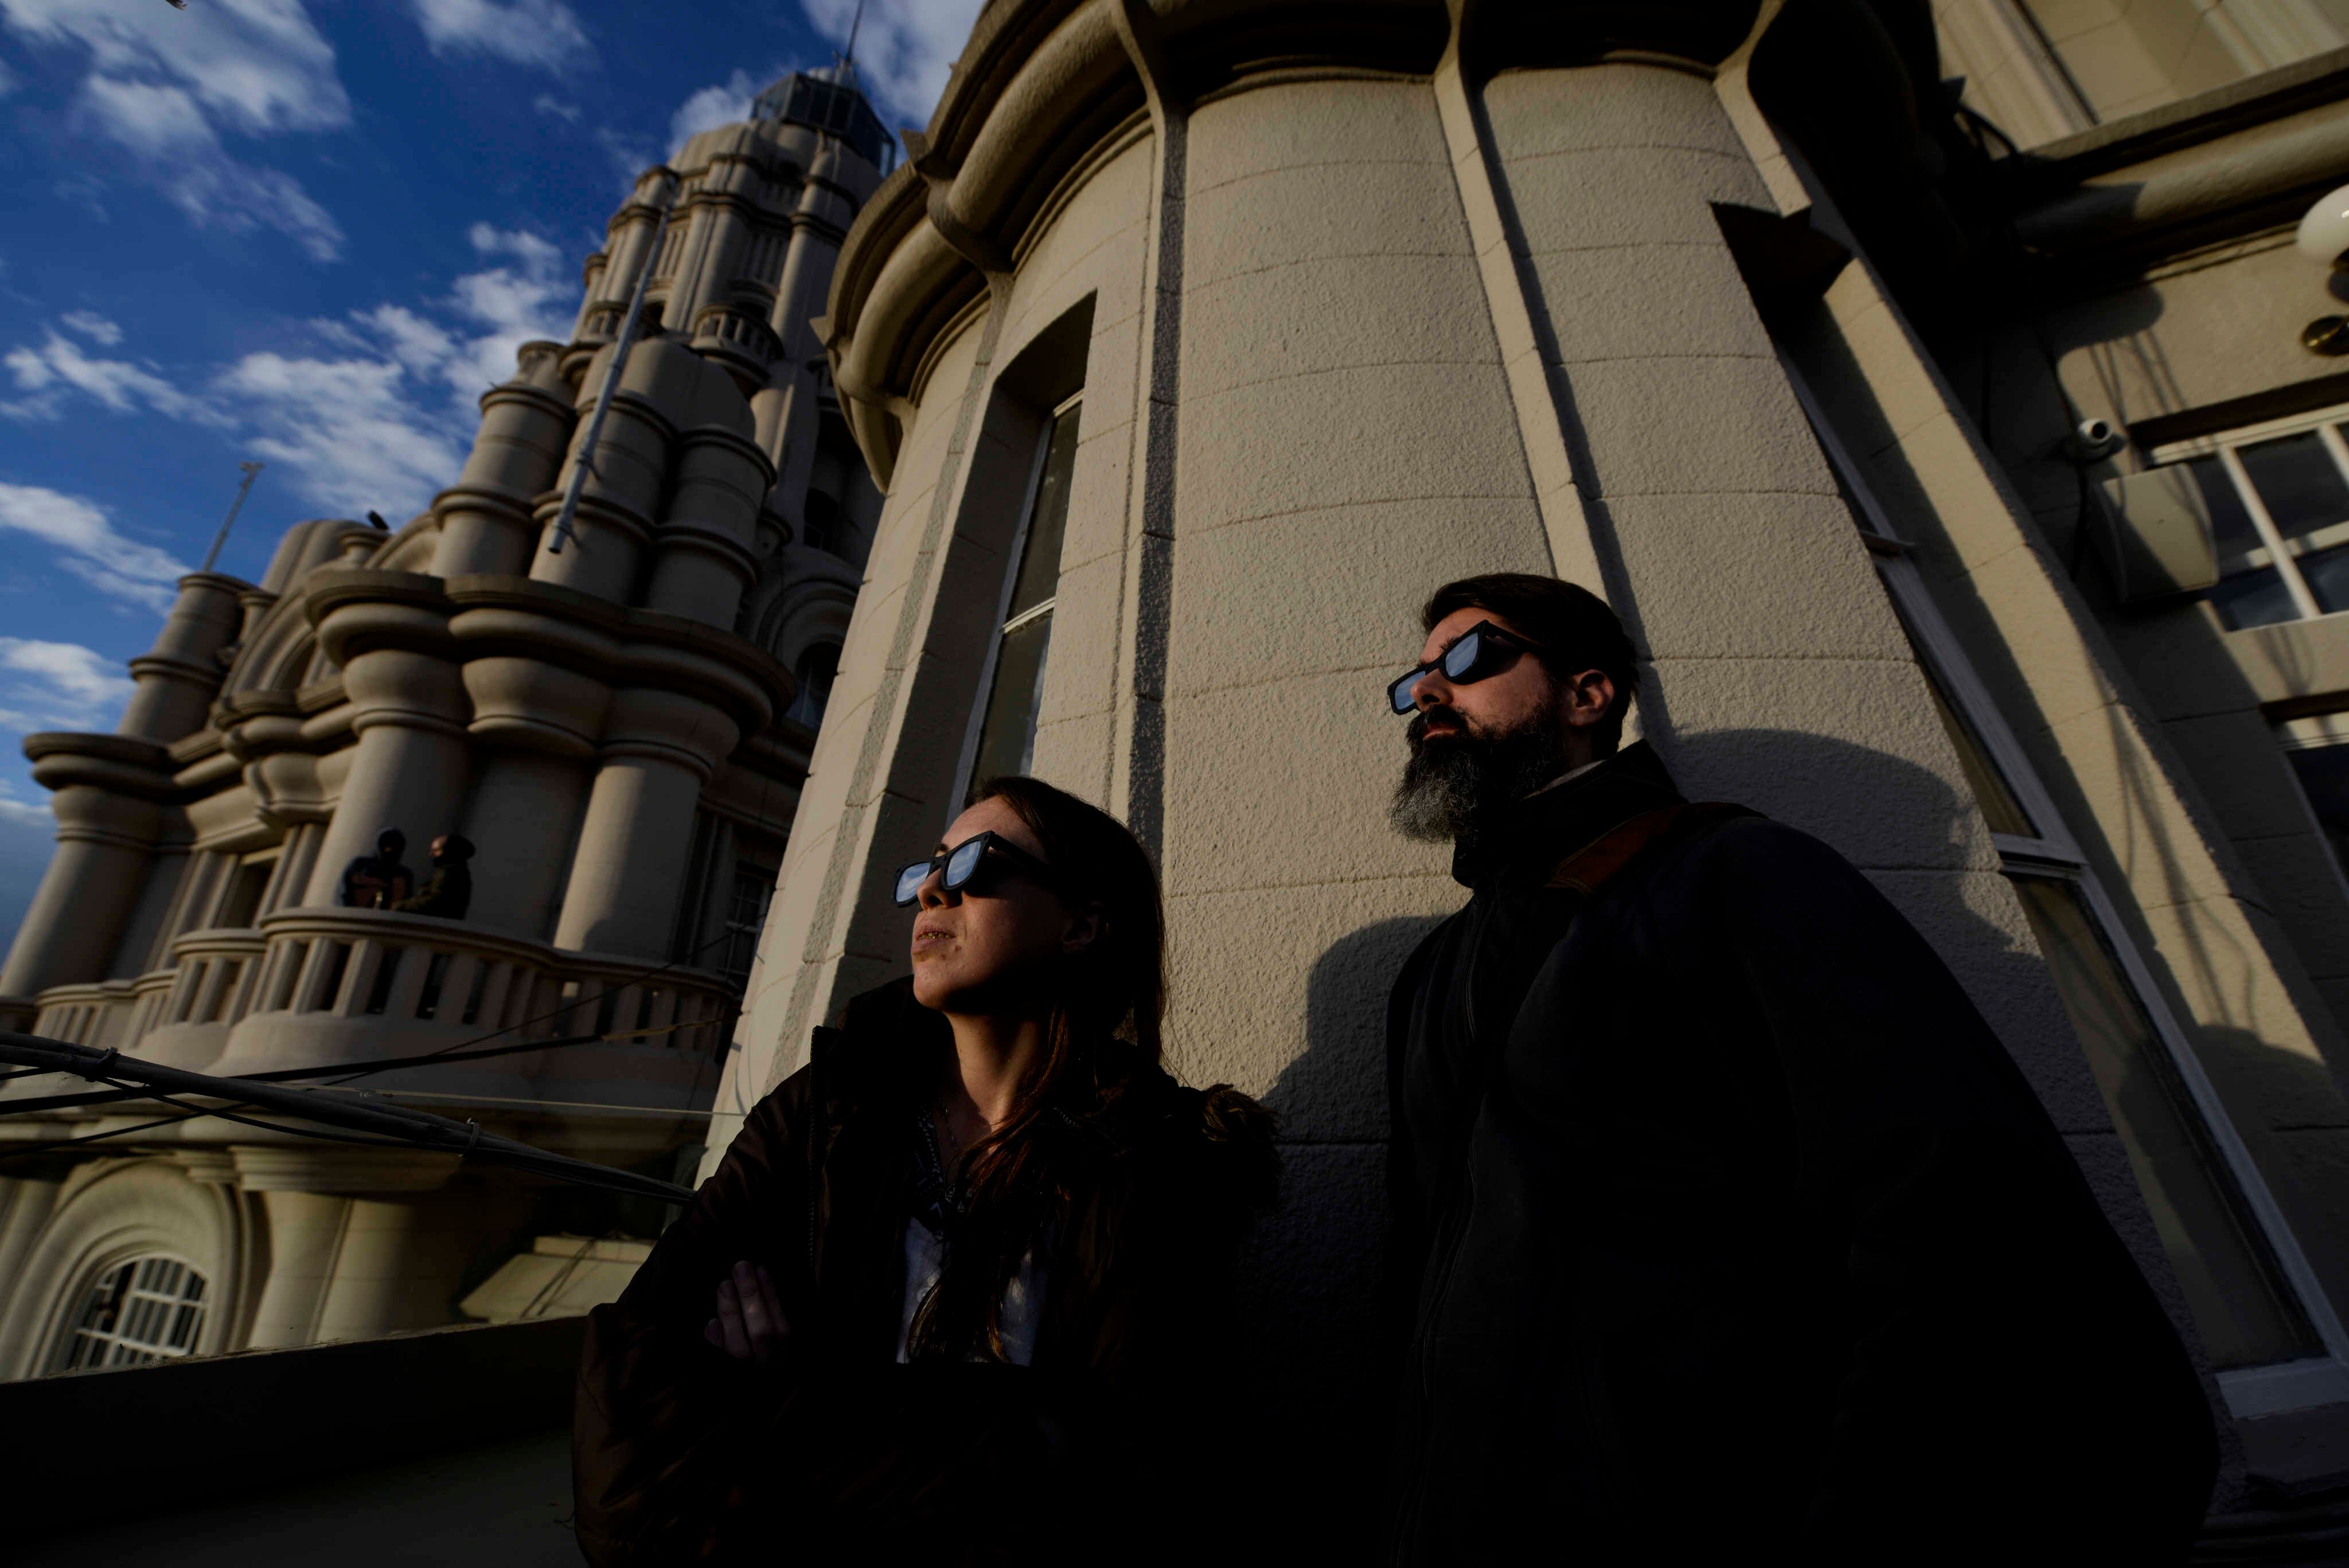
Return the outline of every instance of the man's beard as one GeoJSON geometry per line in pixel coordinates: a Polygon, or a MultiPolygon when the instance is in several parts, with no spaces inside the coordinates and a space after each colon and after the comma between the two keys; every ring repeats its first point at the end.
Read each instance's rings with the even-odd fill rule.
{"type": "Polygon", "coordinates": [[[1511,805],[1555,779],[1565,768],[1564,724],[1557,713],[1546,711],[1511,730],[1492,733],[1472,731],[1459,712],[1439,706],[1415,715],[1405,732],[1412,753],[1390,806],[1390,824],[1405,837],[1426,842],[1458,841],[1466,844],[1511,805]],[[1441,715],[1456,727],[1454,732],[1430,740],[1425,733],[1430,715],[1441,715]]]}

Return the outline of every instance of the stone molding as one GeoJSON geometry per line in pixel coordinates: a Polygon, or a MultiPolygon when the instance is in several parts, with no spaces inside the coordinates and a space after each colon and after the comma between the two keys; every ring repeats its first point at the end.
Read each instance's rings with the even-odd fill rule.
{"type": "Polygon", "coordinates": [[[22,752],[33,764],[34,778],[52,792],[82,784],[112,794],[160,804],[174,803],[181,797],[165,747],[134,738],[94,733],[44,732],[26,736],[22,752]]]}
{"type": "Polygon", "coordinates": [[[460,1166],[459,1156],[430,1151],[367,1150],[305,1146],[267,1146],[239,1144],[231,1147],[238,1188],[246,1192],[295,1191],[326,1195],[369,1195],[430,1191],[444,1185],[460,1166]]]}
{"type": "Polygon", "coordinates": [[[1708,72],[1745,41],[1759,5],[1703,0],[1655,0],[1638,7],[1591,5],[1520,6],[1438,0],[1317,0],[1282,5],[1171,0],[1001,0],[982,11],[925,131],[905,136],[911,158],[880,184],[843,240],[821,331],[853,433],[877,479],[888,483],[918,367],[946,323],[1019,256],[1075,167],[1095,157],[1102,140],[1125,134],[1154,97],[1182,103],[1320,73],[1431,76],[1461,36],[1461,68],[1476,82],[1500,69],[1630,58],[1708,72]]]}

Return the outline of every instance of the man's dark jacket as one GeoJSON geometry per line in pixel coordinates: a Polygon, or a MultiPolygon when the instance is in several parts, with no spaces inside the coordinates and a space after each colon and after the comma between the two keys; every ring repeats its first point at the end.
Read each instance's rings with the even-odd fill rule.
{"type": "Polygon", "coordinates": [[[1753,815],[1689,814],[1587,898],[1547,886],[1556,867],[1629,821],[1681,801],[1654,753],[1636,744],[1574,783],[1533,797],[1454,863],[1473,898],[1423,942],[1398,978],[1390,1006],[1392,1303],[1404,1358],[1393,1492],[1395,1562],[1496,1562],[1545,1542],[1557,1561],[1993,1561],[2072,1545],[2106,1563],[2182,1562],[2209,1495],[2217,1459],[2208,1403],[2176,1334],[2029,1087],[1945,966],[1866,877],[1815,838],[1753,815]]]}

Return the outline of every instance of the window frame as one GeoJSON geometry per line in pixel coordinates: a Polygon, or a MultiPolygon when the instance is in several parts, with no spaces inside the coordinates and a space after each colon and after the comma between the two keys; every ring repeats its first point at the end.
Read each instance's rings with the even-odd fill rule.
{"type": "MultiPolygon", "coordinates": [[[[2174,1012],[2106,888],[1938,606],[1910,551],[1828,421],[1800,370],[1781,348],[1778,360],[1826,456],[1847,492],[1881,580],[1913,637],[1918,654],[2038,833],[2035,836],[1991,831],[2004,876],[2064,879],[2077,888],[2233,1181],[2279,1272],[2323,1349],[2322,1355],[2213,1373],[2233,1417],[2248,1418],[2349,1400],[2349,1333],[2200,1062],[2190,1035],[2174,1012]]],[[[2345,404],[2333,417],[2349,416],[2345,404]]]]}
{"type": "Polygon", "coordinates": [[[199,1347],[212,1304],[211,1278],[187,1260],[169,1251],[140,1252],[106,1264],[90,1273],[77,1295],[48,1366],[51,1375],[81,1373],[181,1360],[202,1354],[199,1347]],[[175,1346],[167,1340],[129,1339],[121,1330],[137,1301],[158,1303],[165,1333],[180,1309],[192,1307],[195,1313],[184,1346],[175,1346]],[[119,1275],[124,1279],[114,1327],[100,1331],[84,1326],[98,1292],[119,1275]],[[165,1294],[139,1285],[140,1273],[153,1262],[174,1265],[181,1272],[174,1286],[183,1291],[186,1280],[197,1282],[197,1295],[165,1294]],[[105,1346],[95,1359],[76,1365],[75,1355],[86,1342],[105,1346]]]}
{"type": "Polygon", "coordinates": [[[982,663],[948,800],[947,822],[959,814],[966,795],[974,784],[973,773],[1006,638],[1012,632],[1052,614],[1058,605],[1057,579],[1053,593],[1015,617],[1009,614],[1059,420],[1082,403],[1086,392],[1081,386],[1048,410],[1040,422],[995,612],[991,618],[988,644],[982,663]]]}
{"type": "MultiPolygon", "coordinates": [[[[2144,453],[2147,471],[2182,464],[2196,458],[2217,457],[2261,542],[2258,546],[2217,560],[2220,582],[2272,566],[2298,613],[2287,621],[2256,623],[2265,625],[2319,618],[2333,613],[2321,607],[2300,569],[2300,558],[2349,544],[2349,517],[2291,540],[2283,536],[2240,459],[2240,448],[2313,431],[2333,461],[2345,488],[2349,488],[2349,443],[2337,426],[2349,421],[2349,402],[2251,424],[2160,443],[2144,453]]],[[[2229,628],[2232,630],[2256,630],[2256,626],[2229,628]]]]}

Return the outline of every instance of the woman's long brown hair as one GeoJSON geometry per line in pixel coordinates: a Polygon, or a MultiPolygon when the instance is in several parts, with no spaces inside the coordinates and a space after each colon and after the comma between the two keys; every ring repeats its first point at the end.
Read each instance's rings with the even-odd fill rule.
{"type": "Polygon", "coordinates": [[[999,1319],[1002,1296],[1030,1251],[1064,1222],[1084,1172],[1114,1150],[1116,1102],[1136,1070],[1158,1064],[1165,993],[1164,913],[1155,869],[1131,831],[1106,812],[1037,779],[1015,774],[988,780],[971,800],[999,799],[1033,832],[1070,907],[1099,909],[1104,929],[1085,951],[1063,960],[1051,983],[1042,1056],[1020,1086],[1006,1121],[970,1149],[967,1171],[968,1203],[952,1230],[947,1266],[911,1324],[907,1352],[915,1357],[1005,1359],[999,1319]]]}

